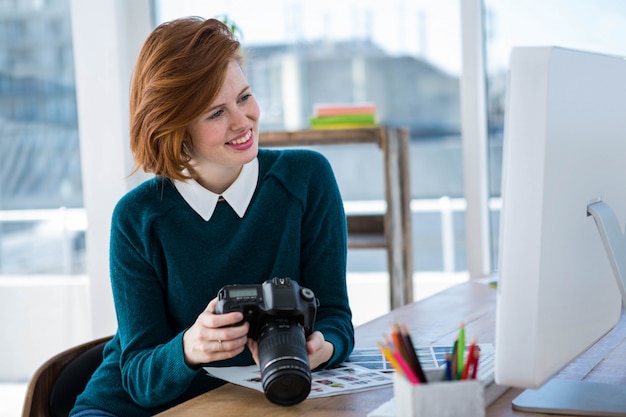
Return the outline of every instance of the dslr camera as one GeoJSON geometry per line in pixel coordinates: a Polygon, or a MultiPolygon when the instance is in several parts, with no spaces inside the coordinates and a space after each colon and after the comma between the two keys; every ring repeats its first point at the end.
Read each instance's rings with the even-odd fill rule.
{"type": "Polygon", "coordinates": [[[246,321],[250,324],[248,336],[257,342],[262,384],[265,395],[273,403],[286,406],[300,403],[309,395],[311,387],[311,374],[306,347],[306,338],[312,333],[317,309],[319,303],[312,290],[301,286],[289,278],[280,278],[276,277],[261,284],[251,285],[227,285],[218,292],[217,314],[240,312],[244,314],[244,320],[239,325],[246,321]]]}

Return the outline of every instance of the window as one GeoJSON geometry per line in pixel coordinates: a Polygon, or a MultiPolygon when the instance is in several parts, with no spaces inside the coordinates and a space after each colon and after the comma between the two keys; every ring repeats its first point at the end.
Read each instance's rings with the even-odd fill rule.
{"type": "MultiPolygon", "coordinates": [[[[544,46],[551,45],[617,55],[626,56],[626,45],[623,41],[623,29],[626,24],[626,4],[616,0],[600,0],[593,2],[581,0],[550,0],[542,2],[540,7],[530,3],[511,0],[485,0],[485,34],[488,106],[490,189],[491,198],[496,200],[500,197],[503,127],[504,119],[506,76],[510,51],[514,46],[544,46]]],[[[497,265],[497,246],[499,229],[498,216],[493,215],[491,228],[494,265],[497,265]]]]}
{"type": "Polygon", "coordinates": [[[70,23],[69,0],[44,1],[25,1],[3,2],[0,11],[0,264],[0,275],[65,274],[84,274],[84,221],[80,162],[70,23]]]}

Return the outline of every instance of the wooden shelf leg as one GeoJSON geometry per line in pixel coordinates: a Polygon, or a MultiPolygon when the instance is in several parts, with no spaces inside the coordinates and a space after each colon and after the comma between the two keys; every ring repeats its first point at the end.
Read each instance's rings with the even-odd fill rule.
{"type": "Polygon", "coordinates": [[[408,131],[404,130],[387,129],[383,147],[387,209],[385,215],[390,295],[390,308],[394,309],[413,301],[413,278],[412,263],[410,191],[408,131]]]}

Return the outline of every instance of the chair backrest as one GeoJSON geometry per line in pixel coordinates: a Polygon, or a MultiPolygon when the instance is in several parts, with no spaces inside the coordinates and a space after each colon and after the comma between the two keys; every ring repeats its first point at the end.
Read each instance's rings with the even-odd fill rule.
{"type": "Polygon", "coordinates": [[[102,351],[104,344],[110,340],[113,336],[107,336],[68,349],[51,358],[38,368],[32,377],[28,385],[23,406],[22,417],[67,417],[78,394],[82,392],[93,372],[102,361],[102,351]]]}

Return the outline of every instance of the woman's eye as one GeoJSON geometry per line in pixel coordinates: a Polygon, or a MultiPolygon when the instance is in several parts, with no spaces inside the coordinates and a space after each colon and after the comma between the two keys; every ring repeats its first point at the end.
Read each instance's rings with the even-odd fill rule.
{"type": "Polygon", "coordinates": [[[211,120],[218,119],[216,118],[220,117],[223,112],[223,110],[219,110],[211,114],[208,118],[211,120]]]}
{"type": "Polygon", "coordinates": [[[252,97],[252,94],[250,93],[243,95],[240,100],[240,101],[244,102],[248,100],[248,99],[252,97]]]}

